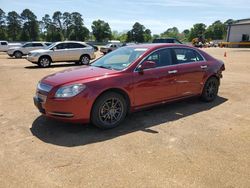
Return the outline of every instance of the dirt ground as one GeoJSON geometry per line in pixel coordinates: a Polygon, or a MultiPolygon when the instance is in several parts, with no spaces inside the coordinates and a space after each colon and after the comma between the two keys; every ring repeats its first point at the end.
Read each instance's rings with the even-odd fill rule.
{"type": "Polygon", "coordinates": [[[24,59],[19,60],[8,58],[4,53],[0,54],[0,181],[0,187],[130,187],[250,187],[250,181],[250,55],[250,49],[225,49],[213,48],[204,50],[224,61],[226,66],[217,100],[212,103],[203,103],[197,99],[193,99],[170,104],[130,115],[120,127],[107,131],[103,131],[91,126],[76,125],[56,122],[42,117],[33,104],[32,98],[35,93],[36,83],[46,75],[73,66],[69,64],[56,65],[51,68],[43,69],[38,68],[24,59]],[[223,57],[225,50],[228,57],[223,57]]]}

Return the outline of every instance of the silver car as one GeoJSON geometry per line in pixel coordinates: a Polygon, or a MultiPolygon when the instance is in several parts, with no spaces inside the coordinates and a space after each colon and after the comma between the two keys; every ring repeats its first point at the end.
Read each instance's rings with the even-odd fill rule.
{"type": "Polygon", "coordinates": [[[89,64],[90,60],[95,58],[94,48],[90,46],[83,42],[70,41],[66,41],[64,42],[57,42],[52,44],[48,47],[45,49],[31,51],[28,55],[27,59],[31,62],[37,64],[41,67],[48,67],[52,64],[50,63],[59,62],[75,62],[78,64],[85,65],[89,64]]]}
{"type": "Polygon", "coordinates": [[[28,42],[22,45],[23,46],[9,48],[7,51],[7,54],[11,57],[20,58],[25,55],[26,55],[31,51],[33,50],[46,48],[47,46],[51,44],[52,43],[44,42],[28,42]]]}

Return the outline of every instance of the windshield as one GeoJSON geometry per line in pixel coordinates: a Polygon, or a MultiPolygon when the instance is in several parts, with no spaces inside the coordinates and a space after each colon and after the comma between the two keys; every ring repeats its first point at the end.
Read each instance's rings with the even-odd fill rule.
{"type": "Polygon", "coordinates": [[[110,69],[118,70],[122,70],[129,66],[129,65],[140,57],[141,57],[142,54],[147,51],[147,48],[140,48],[126,47],[122,47],[108,54],[97,60],[93,63],[90,65],[93,66],[100,67],[110,69]]]}

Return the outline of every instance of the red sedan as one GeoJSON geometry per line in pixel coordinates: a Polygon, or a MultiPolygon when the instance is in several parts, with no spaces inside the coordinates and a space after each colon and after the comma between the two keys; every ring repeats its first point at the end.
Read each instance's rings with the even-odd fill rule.
{"type": "Polygon", "coordinates": [[[42,79],[38,84],[36,96],[34,98],[34,102],[41,113],[48,117],[70,122],[74,122],[91,123],[101,128],[113,128],[120,124],[128,113],[147,107],[168,102],[195,96],[200,96],[203,100],[208,102],[213,101],[216,97],[222,76],[222,72],[225,68],[223,62],[212,57],[203,51],[189,46],[174,44],[148,44],[144,45],[137,45],[120,48],[108,54],[97,60],[89,66],[65,70],[48,76],[42,79]]]}

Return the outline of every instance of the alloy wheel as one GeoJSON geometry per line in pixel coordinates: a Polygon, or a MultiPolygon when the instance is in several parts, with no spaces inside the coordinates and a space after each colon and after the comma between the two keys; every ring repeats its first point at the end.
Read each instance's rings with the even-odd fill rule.
{"type": "Polygon", "coordinates": [[[99,110],[99,115],[100,119],[105,125],[109,125],[112,126],[112,125],[117,123],[122,117],[122,116],[124,109],[123,104],[121,100],[117,98],[111,98],[104,101],[104,102],[101,106],[99,110]]]}

